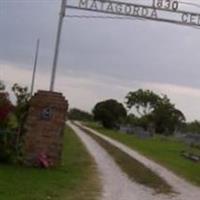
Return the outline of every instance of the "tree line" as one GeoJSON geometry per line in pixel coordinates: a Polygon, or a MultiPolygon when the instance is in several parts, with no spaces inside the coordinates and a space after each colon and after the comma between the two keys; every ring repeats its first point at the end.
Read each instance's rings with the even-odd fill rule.
{"type": "Polygon", "coordinates": [[[122,103],[114,99],[110,99],[103,101],[97,103],[94,107],[91,114],[87,112],[83,111],[79,109],[71,109],[69,113],[69,118],[75,120],[94,120],[101,123],[105,128],[113,129],[117,129],[121,125],[129,125],[137,127],[141,127],[147,130],[151,128],[156,133],[168,135],[172,134],[176,131],[189,132],[200,132],[200,121],[195,121],[187,124],[184,113],[176,107],[166,95],[159,95],[152,91],[148,90],[139,89],[139,90],[129,92],[126,96],[124,102],[122,103]]]}

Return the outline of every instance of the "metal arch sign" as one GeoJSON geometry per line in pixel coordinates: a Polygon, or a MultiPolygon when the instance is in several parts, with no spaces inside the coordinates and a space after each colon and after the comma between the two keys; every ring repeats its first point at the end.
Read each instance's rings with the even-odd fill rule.
{"type": "Polygon", "coordinates": [[[149,5],[145,5],[134,3],[127,2],[128,0],[125,2],[114,0],[61,0],[61,8],[58,26],[57,33],[55,49],[52,69],[50,87],[50,91],[54,91],[54,86],[57,66],[59,51],[61,31],[62,31],[63,19],[65,15],[66,8],[97,12],[100,13],[111,14],[123,16],[134,17],[140,19],[144,19],[172,23],[176,24],[196,27],[200,27],[200,14],[192,11],[187,11],[183,10],[179,7],[181,2],[177,0],[154,0],[148,2],[152,3],[149,5]]]}
{"type": "Polygon", "coordinates": [[[134,17],[156,21],[166,22],[171,23],[190,26],[200,26],[200,13],[198,13],[187,11],[179,10],[179,4],[180,4],[178,0],[152,0],[152,4],[150,5],[143,5],[134,3],[124,2],[112,0],[68,0],[67,5],[66,3],[66,8],[90,11],[101,13],[118,15],[123,16],[134,17]]]}

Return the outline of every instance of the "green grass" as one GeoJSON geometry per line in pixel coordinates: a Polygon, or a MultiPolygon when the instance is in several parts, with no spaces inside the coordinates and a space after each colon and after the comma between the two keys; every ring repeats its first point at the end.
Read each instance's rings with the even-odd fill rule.
{"type": "Polygon", "coordinates": [[[88,126],[98,131],[103,134],[121,142],[125,144],[131,148],[134,149],[153,160],[161,164],[187,180],[199,186],[200,186],[200,163],[196,163],[187,159],[183,158],[180,154],[182,150],[187,150],[188,146],[185,144],[181,142],[179,142],[171,138],[167,139],[162,137],[156,136],[155,138],[149,139],[140,139],[137,137],[133,135],[124,134],[116,131],[104,129],[103,127],[95,123],[87,123],[88,126]]]}
{"type": "Polygon", "coordinates": [[[66,132],[64,142],[63,165],[57,169],[53,169],[49,170],[41,169],[26,168],[18,166],[0,165],[0,200],[95,200],[99,193],[100,189],[99,182],[94,162],[80,141],[70,128],[66,128],[66,132]]]}
{"type": "Polygon", "coordinates": [[[152,189],[157,193],[172,193],[173,191],[170,185],[169,185],[160,177],[135,159],[134,159],[126,153],[122,151],[118,148],[108,142],[100,137],[90,132],[89,130],[82,127],[76,124],[74,125],[76,125],[100,144],[112,157],[121,169],[129,176],[129,178],[136,182],[152,189]]]}

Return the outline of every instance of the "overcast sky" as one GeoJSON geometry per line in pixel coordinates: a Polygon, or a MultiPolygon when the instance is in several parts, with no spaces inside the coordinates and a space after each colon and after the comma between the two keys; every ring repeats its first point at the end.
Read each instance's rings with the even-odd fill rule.
{"type": "MultiPolygon", "coordinates": [[[[160,94],[167,94],[173,103],[184,112],[188,120],[200,119],[200,30],[194,28],[181,26],[170,24],[140,20],[85,19],[76,19],[66,18],[64,22],[56,83],[56,90],[63,92],[66,97],[69,101],[71,107],[76,107],[90,111],[97,101],[109,98],[115,98],[123,102],[125,96],[129,91],[133,91],[140,88],[147,89],[151,89],[160,94]]],[[[35,91],[38,89],[49,89],[50,74],[52,66],[53,54],[60,4],[60,0],[0,0],[0,79],[9,85],[11,85],[16,82],[29,86],[30,82],[33,65],[35,48],[37,38],[40,38],[41,43],[35,91]]],[[[67,10],[67,14],[86,14],[95,15],[95,13],[91,13],[67,10]]],[[[194,3],[199,1],[193,0],[194,3]]]]}

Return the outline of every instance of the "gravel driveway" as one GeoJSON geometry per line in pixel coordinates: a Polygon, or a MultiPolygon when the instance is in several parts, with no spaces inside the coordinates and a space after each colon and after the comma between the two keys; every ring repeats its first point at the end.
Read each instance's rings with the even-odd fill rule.
{"type": "Polygon", "coordinates": [[[163,195],[159,194],[159,195],[154,194],[154,191],[150,189],[136,183],[130,180],[122,171],[107,152],[95,141],[89,136],[73,124],[69,122],[67,124],[71,127],[80,138],[87,148],[90,153],[96,161],[98,170],[102,181],[103,192],[101,200],[172,200],[200,200],[200,189],[188,183],[163,167],[159,165],[139,154],[133,150],[118,142],[107,137],[102,135],[95,131],[92,132],[98,135],[124,151],[150,168],[155,172],[165,179],[174,189],[178,193],[170,196],[163,195]]]}

